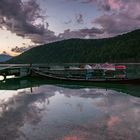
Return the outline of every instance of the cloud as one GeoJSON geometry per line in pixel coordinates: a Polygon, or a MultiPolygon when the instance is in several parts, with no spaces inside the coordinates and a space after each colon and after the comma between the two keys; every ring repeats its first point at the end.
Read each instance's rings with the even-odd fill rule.
{"type": "MultiPolygon", "coordinates": [[[[113,36],[126,32],[134,30],[140,28],[140,1],[138,0],[73,0],[71,1],[76,1],[85,4],[92,4],[98,8],[98,10],[102,11],[103,14],[95,19],[94,19],[92,23],[95,24],[95,23],[103,28],[106,34],[104,37],[113,36]]],[[[103,38],[103,35],[102,36],[103,38]]]]}
{"type": "Polygon", "coordinates": [[[5,51],[1,51],[3,52],[0,52],[0,56],[1,54],[4,55],[8,55],[10,54],[5,51]]]}
{"type": "Polygon", "coordinates": [[[3,51],[2,54],[6,54],[7,56],[7,52],[5,51],[3,51]]]}
{"type": "Polygon", "coordinates": [[[81,14],[77,14],[75,15],[76,23],[81,24],[85,23],[84,22],[83,15],[81,14]]]}
{"type": "Polygon", "coordinates": [[[29,48],[25,47],[19,47],[17,46],[13,48],[12,47],[11,51],[17,53],[21,53],[25,51],[26,51],[32,47],[27,47],[29,48]]]}
{"type": "Polygon", "coordinates": [[[73,18],[68,20],[63,23],[66,25],[73,24],[77,23],[75,24],[83,24],[84,22],[84,18],[83,14],[79,13],[76,13],[73,18]]]}
{"type": "Polygon", "coordinates": [[[140,28],[140,21],[132,18],[130,16],[129,18],[127,14],[118,14],[116,15],[104,15],[100,17],[95,20],[94,19],[94,23],[100,24],[101,26],[105,31],[107,33],[111,35],[115,35],[130,31],[136,29],[140,28]]]}
{"type": "MultiPolygon", "coordinates": [[[[124,0],[73,0],[71,1],[77,1],[84,4],[93,3],[91,4],[97,5],[100,10],[110,11],[111,10],[120,8],[120,4],[122,3],[119,3],[124,0]]],[[[127,1],[125,0],[123,1],[127,1]]]]}
{"type": "Polygon", "coordinates": [[[71,18],[70,20],[64,22],[64,24],[66,24],[67,25],[72,23],[72,22],[71,18]]]}
{"type": "Polygon", "coordinates": [[[5,26],[9,29],[14,32],[18,31],[22,31],[22,33],[24,32],[26,34],[31,33],[35,33],[42,34],[42,27],[36,26],[33,23],[36,19],[40,17],[39,12],[39,7],[36,2],[37,1],[31,0],[25,3],[21,3],[23,2],[19,0],[2,0],[0,4],[0,10],[1,18],[3,21],[3,26],[5,26]]]}
{"type": "Polygon", "coordinates": [[[85,37],[92,38],[96,38],[96,35],[102,34],[105,32],[101,29],[95,28],[90,28],[92,29],[84,28],[86,29],[81,29],[73,31],[72,31],[69,29],[65,30],[63,33],[59,34],[59,37],[64,39],[73,38],[87,38],[85,37]]]}
{"type": "MultiPolygon", "coordinates": [[[[133,2],[130,0],[127,1],[125,0],[124,1],[118,0],[120,8],[120,9],[123,8],[122,10],[118,10],[119,7],[116,6],[117,7],[115,11],[114,9],[109,13],[107,13],[99,17],[92,22],[98,24],[109,34],[114,35],[115,35],[126,32],[134,30],[140,28],[140,18],[139,20],[140,14],[140,6],[137,0],[133,0],[133,2]]],[[[116,0],[112,0],[112,2],[116,3],[116,0]]],[[[110,5],[115,8],[115,6],[112,4],[110,5]]]]}
{"type": "Polygon", "coordinates": [[[24,37],[31,39],[34,43],[45,43],[45,40],[47,40],[47,38],[45,38],[46,34],[52,33],[51,34],[51,38],[53,33],[54,37],[55,37],[54,33],[51,32],[53,31],[48,30],[48,23],[44,23],[44,18],[45,18],[41,13],[41,9],[39,5],[36,0],[29,0],[25,2],[23,2],[20,0],[1,0],[0,5],[0,28],[1,28],[5,27],[6,29],[11,31],[12,33],[16,33],[16,35],[24,37]],[[44,24],[46,24],[46,28],[45,26],[44,24]],[[35,39],[36,37],[36,41],[35,39]]]}
{"type": "Polygon", "coordinates": [[[100,10],[104,13],[99,17],[97,17],[97,18],[93,20],[93,23],[101,26],[104,30],[106,34],[107,35],[103,37],[113,36],[126,32],[134,30],[140,28],[140,1],[138,0],[74,0],[85,4],[90,3],[91,3],[97,6],[99,10],[100,10]]]}

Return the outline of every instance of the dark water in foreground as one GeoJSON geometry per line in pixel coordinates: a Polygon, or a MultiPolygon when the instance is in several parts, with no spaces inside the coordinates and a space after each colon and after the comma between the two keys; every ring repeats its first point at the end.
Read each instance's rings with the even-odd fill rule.
{"type": "MultiPolygon", "coordinates": [[[[25,79],[11,84],[1,83],[0,90],[0,140],[140,140],[140,98],[128,94],[129,89],[125,90],[127,86],[133,89],[137,89],[132,92],[139,94],[140,90],[139,85],[135,86],[130,85],[124,86],[120,89],[120,85],[114,88],[108,88],[96,86],[93,87],[83,86],[57,84],[34,84],[29,81],[25,79]]],[[[41,81],[37,82],[41,83],[41,81]]]]}

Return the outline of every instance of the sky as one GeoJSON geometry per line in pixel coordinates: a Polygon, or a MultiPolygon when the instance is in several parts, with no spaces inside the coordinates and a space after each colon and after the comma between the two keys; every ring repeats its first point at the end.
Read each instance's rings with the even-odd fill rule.
{"type": "Polygon", "coordinates": [[[135,30],[140,28],[140,0],[1,0],[0,3],[0,53],[7,53],[11,55],[17,55],[29,49],[38,45],[71,38],[82,38],[86,39],[89,38],[93,39],[100,38],[106,38],[114,36],[135,30]]]}

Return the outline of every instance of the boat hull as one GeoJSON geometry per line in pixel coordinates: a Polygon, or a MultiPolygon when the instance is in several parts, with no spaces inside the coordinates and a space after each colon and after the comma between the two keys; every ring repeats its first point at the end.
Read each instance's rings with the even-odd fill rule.
{"type": "Polygon", "coordinates": [[[33,73],[34,76],[38,76],[44,78],[46,78],[50,80],[57,80],[58,82],[61,81],[75,82],[86,83],[84,82],[89,83],[112,83],[127,84],[140,84],[140,78],[135,79],[121,78],[123,79],[119,78],[112,78],[96,79],[80,79],[72,78],[64,77],[60,77],[53,75],[46,74],[41,72],[35,71],[33,73]]]}

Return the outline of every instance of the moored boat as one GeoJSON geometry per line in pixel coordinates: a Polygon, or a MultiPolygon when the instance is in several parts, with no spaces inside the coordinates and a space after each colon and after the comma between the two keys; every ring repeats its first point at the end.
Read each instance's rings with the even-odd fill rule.
{"type": "Polygon", "coordinates": [[[112,64],[104,63],[106,64],[99,64],[91,66],[90,65],[86,65],[81,67],[81,66],[73,68],[61,69],[57,69],[51,70],[51,69],[46,71],[42,71],[38,69],[33,69],[33,74],[38,75],[36,76],[41,76],[46,78],[51,79],[67,81],[87,82],[99,82],[116,83],[140,83],[140,78],[131,78],[131,79],[127,77],[126,68],[126,66],[122,65],[118,65],[116,66],[112,64]]]}

